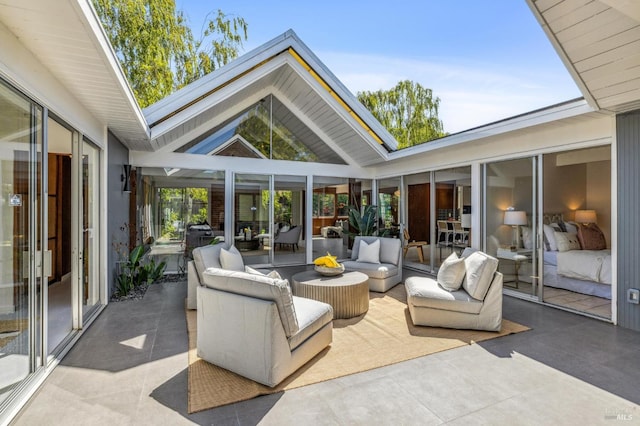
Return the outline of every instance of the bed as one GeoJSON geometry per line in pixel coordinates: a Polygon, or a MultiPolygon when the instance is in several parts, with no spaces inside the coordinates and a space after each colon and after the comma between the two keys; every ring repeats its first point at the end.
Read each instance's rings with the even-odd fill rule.
{"type": "Polygon", "coordinates": [[[580,244],[571,246],[565,246],[558,250],[557,244],[548,244],[547,239],[552,239],[554,234],[561,239],[565,238],[566,233],[570,240],[576,225],[569,222],[563,222],[560,214],[544,214],[545,229],[545,247],[543,259],[544,263],[544,285],[589,295],[611,299],[611,253],[610,249],[590,250],[582,250],[580,244]],[[558,236],[557,230],[560,223],[564,225],[558,236]],[[550,235],[548,231],[549,227],[555,228],[550,235]]]}

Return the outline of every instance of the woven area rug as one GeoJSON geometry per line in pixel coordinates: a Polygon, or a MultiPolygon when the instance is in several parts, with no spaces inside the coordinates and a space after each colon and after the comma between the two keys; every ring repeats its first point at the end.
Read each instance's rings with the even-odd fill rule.
{"type": "Polygon", "coordinates": [[[188,411],[191,413],[253,398],[257,396],[279,392],[420,357],[442,351],[527,330],[530,328],[504,319],[501,332],[490,332],[413,326],[407,309],[405,287],[401,284],[384,294],[370,293],[370,307],[366,315],[344,320],[334,320],[333,343],[295,373],[275,388],[270,388],[202,360],[196,355],[196,311],[187,311],[187,321],[189,336],[188,399],[188,411]]]}

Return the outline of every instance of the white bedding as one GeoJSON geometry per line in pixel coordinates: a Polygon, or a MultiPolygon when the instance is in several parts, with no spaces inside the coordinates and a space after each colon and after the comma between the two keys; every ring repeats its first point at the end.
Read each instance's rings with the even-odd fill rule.
{"type": "Polygon", "coordinates": [[[611,284],[611,254],[610,250],[570,250],[572,251],[560,252],[557,253],[557,273],[563,276],[576,279],[592,281],[604,284],[611,284]]]}

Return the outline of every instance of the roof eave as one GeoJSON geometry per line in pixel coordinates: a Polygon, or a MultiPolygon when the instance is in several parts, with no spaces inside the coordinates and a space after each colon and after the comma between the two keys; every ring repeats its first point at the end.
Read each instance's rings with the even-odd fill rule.
{"type": "Polygon", "coordinates": [[[432,141],[397,151],[389,155],[389,160],[395,160],[413,155],[473,142],[483,139],[543,124],[593,112],[598,111],[583,98],[580,98],[526,113],[464,131],[432,141]]]}

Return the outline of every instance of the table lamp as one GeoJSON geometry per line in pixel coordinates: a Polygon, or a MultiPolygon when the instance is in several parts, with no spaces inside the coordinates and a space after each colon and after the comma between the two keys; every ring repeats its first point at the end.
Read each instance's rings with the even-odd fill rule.
{"type": "Polygon", "coordinates": [[[596,223],[596,220],[597,216],[595,210],[576,210],[575,215],[575,222],[583,224],[587,224],[596,223]]]}
{"type": "Polygon", "coordinates": [[[516,248],[520,248],[520,238],[519,225],[527,225],[526,212],[522,211],[511,210],[507,210],[504,214],[504,224],[509,225],[515,228],[516,234],[516,248]]]}

